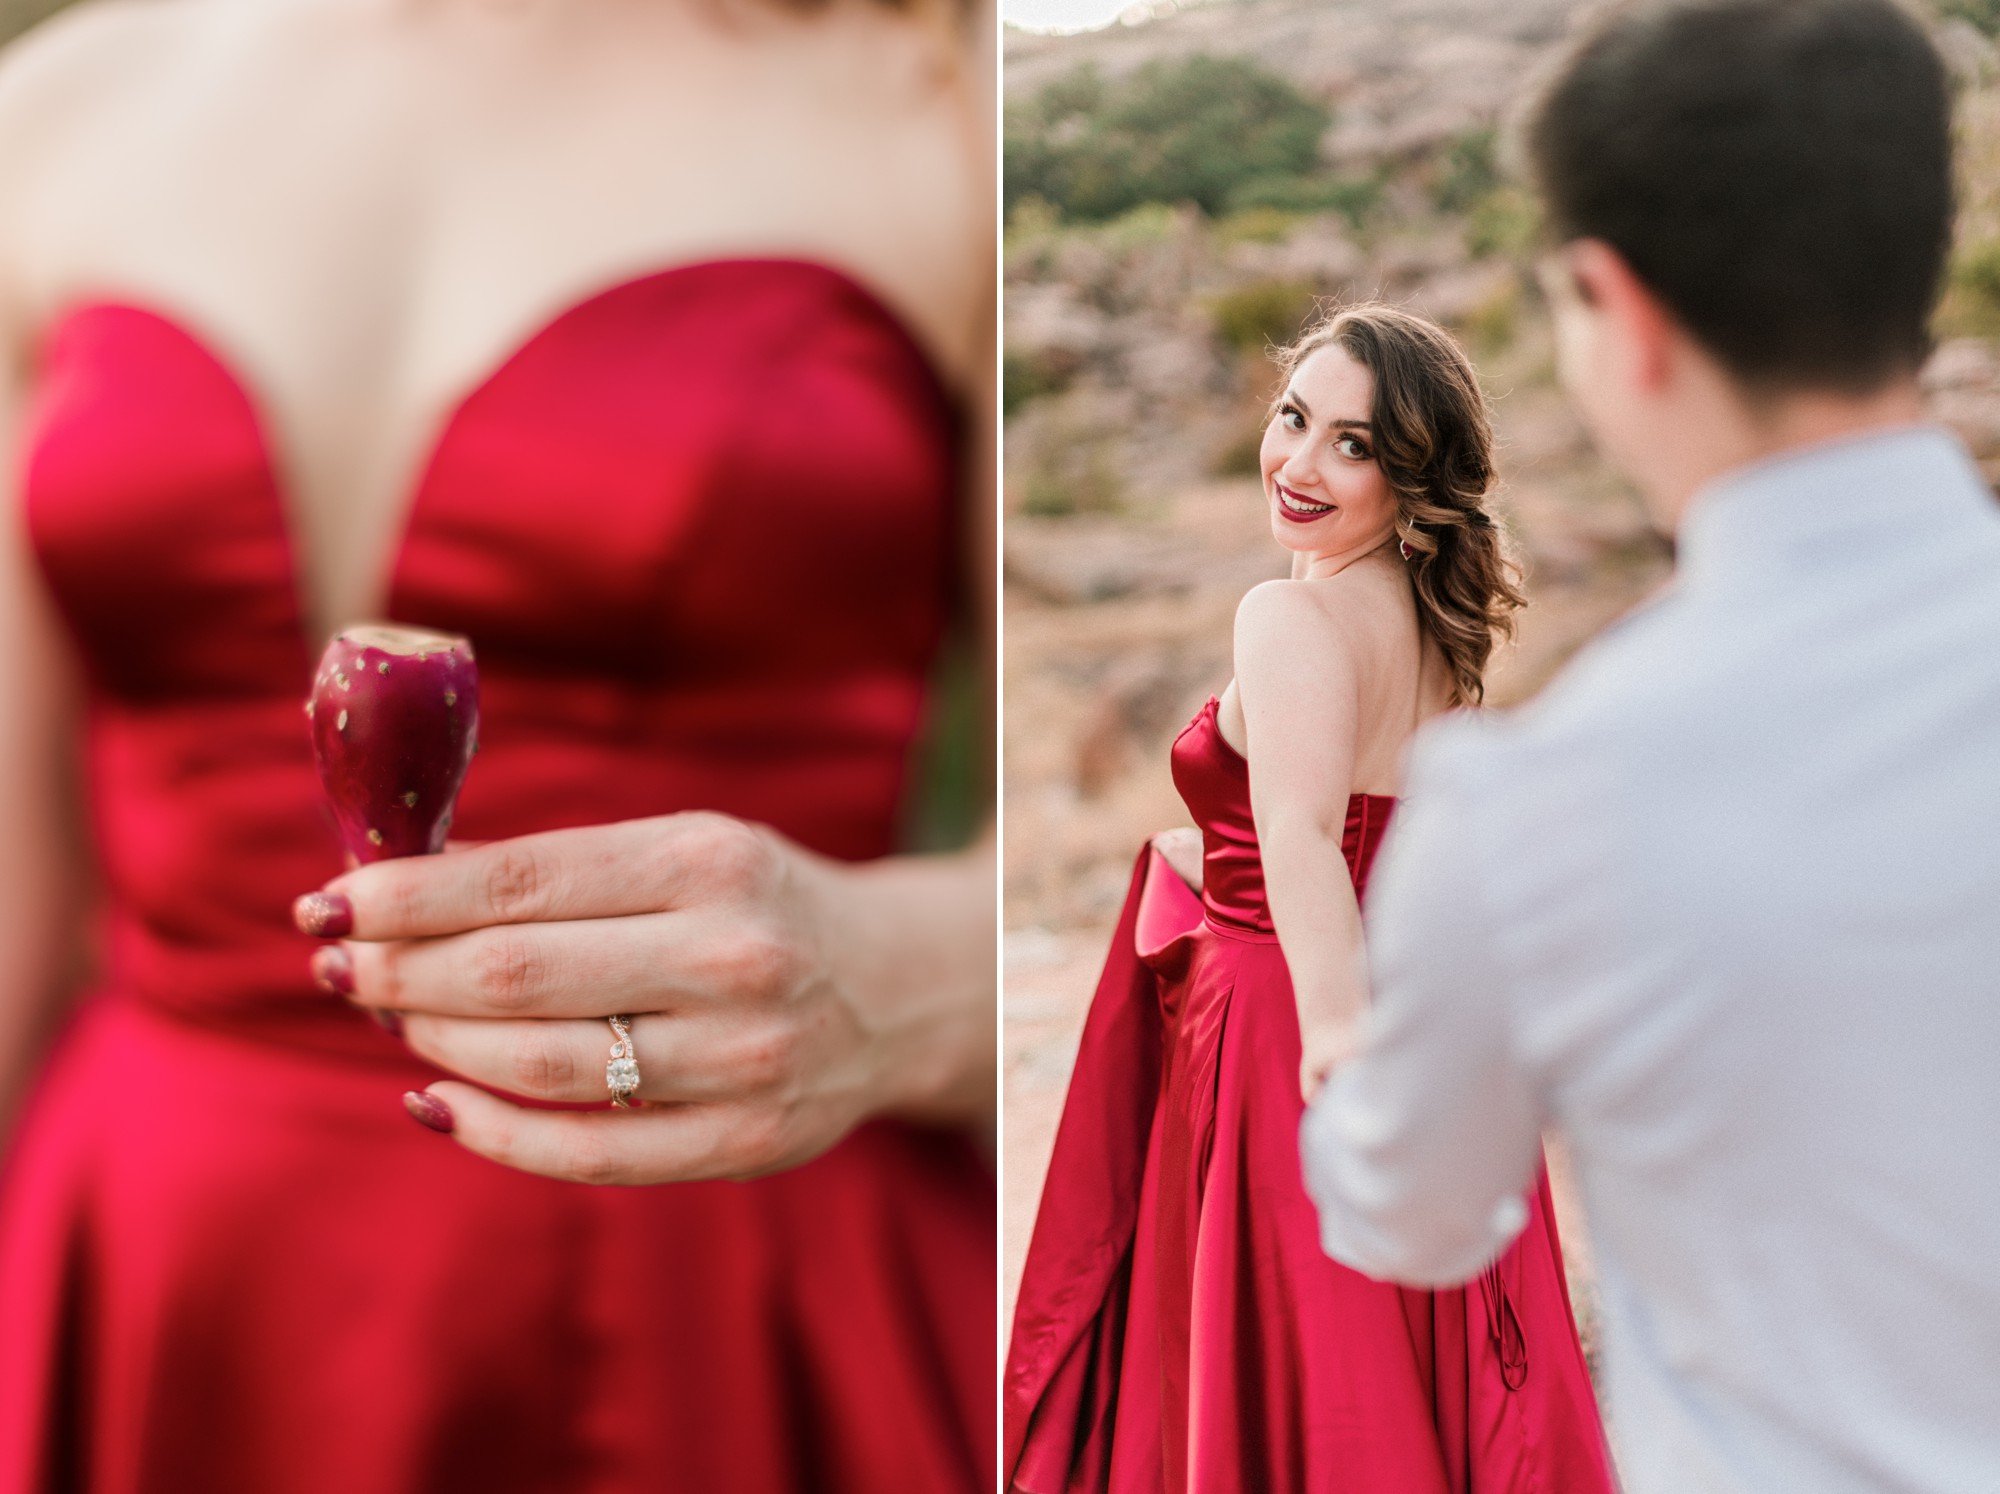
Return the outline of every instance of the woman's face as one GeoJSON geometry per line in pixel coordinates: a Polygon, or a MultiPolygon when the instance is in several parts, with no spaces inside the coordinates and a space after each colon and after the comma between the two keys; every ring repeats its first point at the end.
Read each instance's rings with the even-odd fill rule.
{"type": "Polygon", "coordinates": [[[1313,351],[1294,372],[1266,429],[1261,446],[1260,467],[1274,536],[1287,550],[1314,555],[1362,554],[1384,543],[1394,531],[1397,504],[1392,487],[1376,460],[1372,420],[1373,375],[1343,348],[1334,343],[1313,351]]]}

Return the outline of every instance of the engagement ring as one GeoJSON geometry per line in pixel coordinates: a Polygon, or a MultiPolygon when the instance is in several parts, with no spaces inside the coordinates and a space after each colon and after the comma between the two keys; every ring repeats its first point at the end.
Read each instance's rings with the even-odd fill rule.
{"type": "Polygon", "coordinates": [[[640,1075],[630,1029],[630,1018],[626,1016],[611,1016],[608,1020],[616,1039],[611,1048],[606,1071],[606,1081],[611,1094],[611,1102],[615,1107],[625,1109],[634,1108],[634,1098],[640,1085],[640,1075]]]}

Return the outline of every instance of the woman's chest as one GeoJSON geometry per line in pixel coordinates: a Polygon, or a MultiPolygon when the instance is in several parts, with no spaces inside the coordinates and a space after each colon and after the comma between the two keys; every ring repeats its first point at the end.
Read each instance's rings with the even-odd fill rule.
{"type": "MultiPolygon", "coordinates": [[[[510,351],[438,419],[412,466],[381,561],[383,615],[460,630],[548,670],[599,670],[648,678],[699,667],[774,671],[900,659],[934,635],[949,572],[956,447],[952,410],[930,366],[895,316],[842,273],[804,260],[720,260],[667,268],[614,283],[562,310],[510,351]]],[[[136,694],[295,687],[318,643],[286,462],[248,382],[198,329],[157,308],[109,299],[76,306],[49,329],[22,430],[22,497],[37,558],[102,680],[136,694]]]]}

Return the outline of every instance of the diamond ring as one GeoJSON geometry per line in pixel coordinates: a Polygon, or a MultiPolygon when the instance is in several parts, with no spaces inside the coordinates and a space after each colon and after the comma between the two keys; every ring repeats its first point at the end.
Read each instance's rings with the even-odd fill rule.
{"type": "Polygon", "coordinates": [[[627,1109],[635,1107],[635,1096],[640,1084],[640,1075],[630,1028],[631,1017],[626,1016],[612,1016],[607,1019],[617,1039],[611,1047],[606,1070],[606,1082],[611,1094],[611,1102],[616,1108],[627,1109]]]}

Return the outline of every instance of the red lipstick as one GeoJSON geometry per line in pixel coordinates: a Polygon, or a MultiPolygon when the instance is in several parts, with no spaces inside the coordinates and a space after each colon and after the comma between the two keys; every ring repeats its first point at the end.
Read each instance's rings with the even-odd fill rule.
{"type": "Polygon", "coordinates": [[[1277,509],[1287,519],[1296,523],[1312,523],[1334,511],[1334,506],[1316,503],[1274,480],[1273,486],[1278,496],[1277,509]],[[1299,503],[1313,505],[1313,512],[1299,513],[1286,502],[1287,498],[1299,503]]]}

